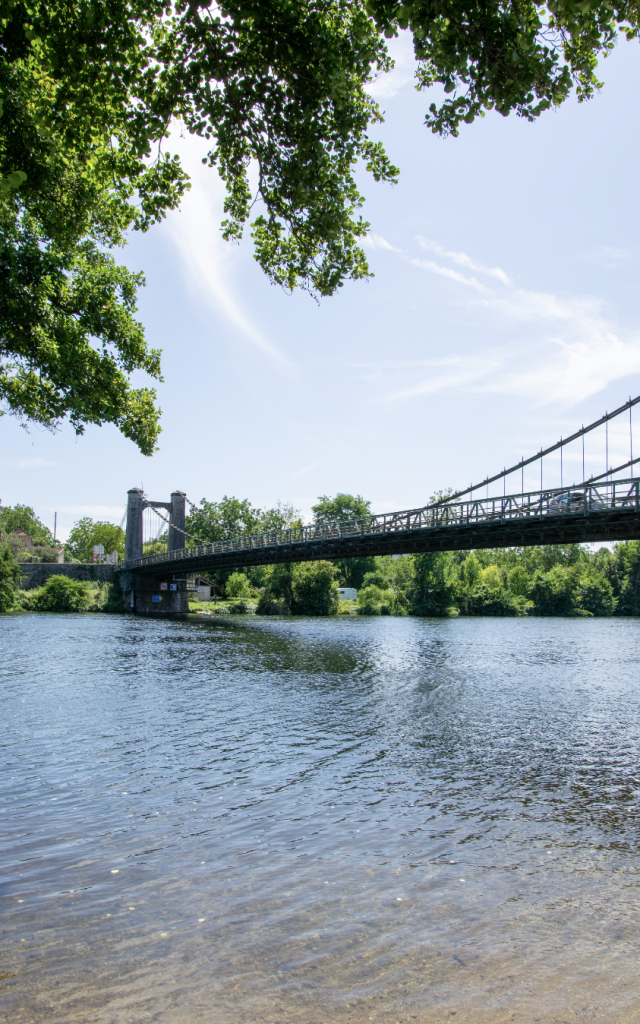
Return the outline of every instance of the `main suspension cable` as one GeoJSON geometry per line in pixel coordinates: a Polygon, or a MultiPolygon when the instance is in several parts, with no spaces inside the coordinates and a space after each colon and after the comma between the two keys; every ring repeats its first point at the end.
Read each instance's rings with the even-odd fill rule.
{"type": "Polygon", "coordinates": [[[147,505],[147,507],[152,508],[156,515],[161,519],[171,528],[187,537],[196,541],[200,544],[207,544],[209,542],[193,535],[171,523],[171,521],[164,516],[152,505],[147,505]]]}
{"type": "MultiPolygon", "coordinates": [[[[632,399],[611,413],[607,413],[598,420],[579,430],[568,438],[562,439],[557,443],[527,459],[522,460],[512,467],[484,480],[477,484],[449,495],[423,507],[428,508],[436,507],[445,504],[490,484],[509,475],[515,471],[533,463],[547,455],[581,437],[631,408],[640,402],[640,396],[632,399]]],[[[613,471],[609,470],[603,475],[607,475],[613,471]]]]}
{"type": "Polygon", "coordinates": [[[640,462],[640,457],[627,462],[617,467],[608,470],[598,475],[590,477],[589,480],[583,480],[583,482],[566,489],[568,491],[574,488],[579,488],[588,486],[592,483],[601,479],[609,476],[640,462]]]}
{"type": "Polygon", "coordinates": [[[227,527],[225,527],[212,519],[207,515],[196,505],[188,499],[185,494],[185,500],[191,507],[197,515],[201,516],[204,520],[217,529],[223,531],[228,539],[233,536],[232,531],[227,527]]]}

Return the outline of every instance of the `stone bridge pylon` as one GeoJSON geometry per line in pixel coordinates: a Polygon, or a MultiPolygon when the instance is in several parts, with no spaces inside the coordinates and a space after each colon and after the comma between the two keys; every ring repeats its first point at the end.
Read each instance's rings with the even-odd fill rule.
{"type": "MultiPolygon", "coordinates": [[[[188,613],[188,580],[185,572],[175,571],[172,566],[173,571],[166,573],[166,580],[156,575],[151,576],[139,571],[125,571],[119,574],[126,604],[134,611],[145,615],[188,613]]],[[[185,548],[186,494],[177,490],[171,493],[170,502],[154,501],[147,498],[140,488],[132,488],[128,493],[125,551],[125,566],[143,557],[143,511],[148,507],[166,510],[169,514],[168,539],[168,553],[185,548]]]]}

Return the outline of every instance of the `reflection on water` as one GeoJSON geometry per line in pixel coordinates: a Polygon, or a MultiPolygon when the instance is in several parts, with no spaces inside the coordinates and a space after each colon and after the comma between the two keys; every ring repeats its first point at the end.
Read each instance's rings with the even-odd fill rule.
{"type": "Polygon", "coordinates": [[[2,829],[0,1018],[18,1022],[139,1022],[376,1022],[640,1021],[637,934],[640,764],[639,623],[634,620],[235,620],[146,621],[126,617],[22,615],[1,619],[2,768],[0,802],[2,829]]]}

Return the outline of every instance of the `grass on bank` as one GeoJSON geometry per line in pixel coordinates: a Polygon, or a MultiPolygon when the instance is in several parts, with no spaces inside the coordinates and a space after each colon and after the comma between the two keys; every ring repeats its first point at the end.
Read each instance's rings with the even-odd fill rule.
{"type": "Polygon", "coordinates": [[[219,599],[216,601],[203,601],[189,600],[189,611],[194,613],[216,615],[243,614],[255,614],[258,604],[257,600],[243,599],[219,599]]]}

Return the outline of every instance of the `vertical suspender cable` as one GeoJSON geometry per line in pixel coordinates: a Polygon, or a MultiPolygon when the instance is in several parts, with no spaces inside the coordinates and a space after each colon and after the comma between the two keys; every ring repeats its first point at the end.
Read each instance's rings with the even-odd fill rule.
{"type": "MultiPolygon", "coordinates": [[[[560,448],[561,468],[561,489],[563,486],[563,450],[562,443],[560,448]]],[[[562,435],[561,437],[561,443],[562,441],[562,435]]]]}
{"type": "Polygon", "coordinates": [[[631,406],[629,410],[630,420],[630,450],[631,472],[632,479],[634,474],[633,469],[633,451],[632,428],[632,411],[631,406]]]}
{"type": "Polygon", "coordinates": [[[609,479],[608,478],[609,465],[608,452],[608,420],[606,423],[606,442],[605,449],[606,447],[605,465],[606,475],[605,480],[609,479]]]}
{"type": "MultiPolygon", "coordinates": [[[[583,432],[582,437],[582,461],[583,465],[582,480],[585,481],[585,436],[583,432]]],[[[584,429],[584,425],[582,423],[582,429],[584,429]]]]}

